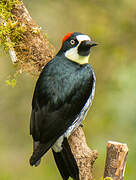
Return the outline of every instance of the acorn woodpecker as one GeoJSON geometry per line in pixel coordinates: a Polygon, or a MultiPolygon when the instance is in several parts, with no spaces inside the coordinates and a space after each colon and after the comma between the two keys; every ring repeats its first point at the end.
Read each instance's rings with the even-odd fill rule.
{"type": "Polygon", "coordinates": [[[68,142],[68,138],[75,129],[80,125],[82,121],[85,117],[91,105],[94,96],[95,86],[95,76],[94,72],[92,68],[88,63],[90,52],[91,47],[95,46],[98,44],[91,40],[89,36],[78,32],[68,33],[64,38],[62,42],[62,46],[60,50],[57,54],[49,63],[45,65],[37,81],[33,97],[32,104],[32,110],[30,122],[30,133],[33,138],[33,153],[30,159],[30,165],[38,166],[40,162],[41,157],[51,148],[58,168],[63,179],[63,180],[67,180],[70,176],[75,180],[79,180],[79,170],[75,159],[72,153],[68,142]]]}

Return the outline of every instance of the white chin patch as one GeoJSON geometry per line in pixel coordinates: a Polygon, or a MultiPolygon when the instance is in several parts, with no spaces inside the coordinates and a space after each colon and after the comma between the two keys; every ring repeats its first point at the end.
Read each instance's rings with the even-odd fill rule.
{"type": "Polygon", "coordinates": [[[71,50],[66,51],[65,56],[69,59],[80,64],[83,64],[88,63],[89,57],[90,56],[80,56],[78,53],[78,47],[82,41],[87,40],[91,41],[89,40],[91,40],[89,36],[85,35],[79,35],[76,37],[79,43],[76,47],[69,49],[71,50]]]}
{"type": "Polygon", "coordinates": [[[88,63],[89,56],[80,56],[78,53],[78,46],[75,47],[70,49],[71,50],[66,51],[65,56],[69,59],[80,64],[83,64],[88,63]]]}

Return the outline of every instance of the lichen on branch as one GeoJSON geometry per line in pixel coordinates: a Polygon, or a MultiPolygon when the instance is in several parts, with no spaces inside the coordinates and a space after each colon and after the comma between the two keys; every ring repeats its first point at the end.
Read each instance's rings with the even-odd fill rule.
{"type": "Polygon", "coordinates": [[[19,4],[21,2],[18,0],[1,0],[0,7],[0,45],[2,45],[6,51],[7,51],[19,43],[20,39],[22,38],[21,34],[25,31],[25,27],[21,27],[23,26],[17,21],[16,17],[12,14],[12,10],[15,4],[19,4]]]}
{"type": "Polygon", "coordinates": [[[34,75],[40,74],[39,73],[44,65],[54,56],[54,47],[50,44],[48,40],[43,38],[41,31],[38,25],[35,24],[30,15],[23,4],[22,1],[18,0],[1,0],[0,7],[0,45],[3,46],[6,51],[9,51],[9,53],[11,57],[13,63],[17,62],[19,72],[27,71],[28,72],[34,75]]]}

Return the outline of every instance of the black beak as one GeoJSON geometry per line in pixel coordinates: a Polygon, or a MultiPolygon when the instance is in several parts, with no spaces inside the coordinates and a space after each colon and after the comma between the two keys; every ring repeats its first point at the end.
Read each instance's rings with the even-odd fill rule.
{"type": "Polygon", "coordinates": [[[82,41],[78,48],[78,51],[79,55],[84,56],[88,56],[90,53],[90,48],[94,46],[97,46],[99,44],[94,41],[84,40],[86,41],[82,41]]]}
{"type": "Polygon", "coordinates": [[[88,46],[93,47],[93,46],[97,46],[99,44],[97,42],[93,41],[86,41],[86,44],[88,44],[88,46]]]}

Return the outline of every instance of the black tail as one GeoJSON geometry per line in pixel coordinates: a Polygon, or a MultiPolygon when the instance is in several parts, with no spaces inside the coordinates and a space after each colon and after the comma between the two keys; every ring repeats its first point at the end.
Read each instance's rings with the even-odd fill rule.
{"type": "Polygon", "coordinates": [[[63,180],[67,180],[70,176],[71,177],[75,180],[79,180],[79,170],[75,159],[72,153],[69,145],[68,142],[67,138],[64,138],[64,140],[62,146],[63,148],[61,152],[56,152],[53,150],[52,149],[55,160],[56,163],[61,175],[63,179],[63,180]]]}
{"type": "Polygon", "coordinates": [[[49,143],[43,144],[39,143],[34,147],[34,151],[30,159],[30,165],[33,166],[33,165],[38,166],[40,162],[41,157],[47,152],[52,145],[54,143],[50,142],[49,143]]]}

